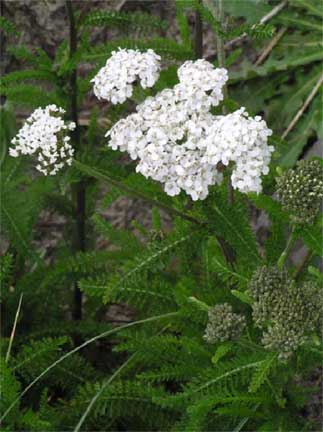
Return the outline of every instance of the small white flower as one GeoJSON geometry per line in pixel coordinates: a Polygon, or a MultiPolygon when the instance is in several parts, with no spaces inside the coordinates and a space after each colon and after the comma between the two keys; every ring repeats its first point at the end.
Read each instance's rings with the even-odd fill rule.
{"type": "Polygon", "coordinates": [[[224,165],[234,164],[231,180],[234,187],[242,192],[261,192],[261,174],[268,173],[268,166],[273,148],[267,145],[267,140],[271,132],[260,117],[250,118],[243,108],[226,116],[215,116],[210,113],[210,108],[219,104],[223,99],[222,89],[228,78],[226,69],[217,69],[206,60],[186,61],[178,70],[179,83],[171,89],[165,89],[153,97],[149,97],[136,108],[137,112],[119,121],[105,135],[110,138],[109,145],[112,149],[129,152],[131,159],[139,159],[136,171],[147,177],[163,183],[165,191],[169,196],[176,196],[182,189],[195,200],[207,198],[209,186],[220,183],[224,177],[217,168],[219,161],[224,165]]]}
{"type": "Polygon", "coordinates": [[[256,116],[254,119],[250,117],[243,107],[233,113],[223,116],[217,116],[216,120],[209,130],[208,135],[203,145],[206,148],[205,157],[211,165],[217,161],[221,161],[224,165],[228,165],[230,161],[235,163],[231,179],[233,187],[245,193],[250,192],[261,192],[261,174],[267,174],[269,171],[268,165],[274,148],[267,145],[268,138],[272,133],[260,116],[256,116]]]}
{"type": "Polygon", "coordinates": [[[209,62],[203,59],[200,59],[195,61],[186,61],[178,70],[178,74],[181,85],[186,87],[187,91],[192,95],[196,105],[198,100],[200,104],[206,103],[215,106],[219,104],[219,102],[223,100],[223,96],[222,89],[228,79],[228,74],[226,69],[222,68],[216,68],[209,62]],[[210,93],[206,99],[205,96],[206,92],[210,93]]]}
{"type": "Polygon", "coordinates": [[[18,151],[14,148],[10,148],[9,151],[10,156],[14,157],[18,157],[19,155],[18,151]]]}
{"type": "Polygon", "coordinates": [[[94,94],[100,99],[105,99],[109,101],[113,104],[123,103],[128,98],[132,96],[134,83],[138,80],[143,88],[152,87],[159,78],[160,64],[160,57],[154,51],[150,49],[146,52],[142,53],[138,50],[124,49],[120,49],[112,52],[112,56],[108,59],[105,66],[98,71],[97,75],[91,80],[94,84],[94,94]]]}
{"type": "Polygon", "coordinates": [[[50,105],[44,108],[37,108],[26,121],[22,128],[19,131],[17,135],[11,142],[14,147],[9,149],[9,154],[13,157],[17,157],[20,155],[36,155],[38,162],[35,169],[46,175],[54,175],[63,167],[66,162],[70,166],[74,150],[68,142],[71,138],[65,135],[67,130],[71,131],[75,129],[75,123],[71,122],[67,123],[61,117],[65,112],[63,109],[54,105],[50,105]]]}

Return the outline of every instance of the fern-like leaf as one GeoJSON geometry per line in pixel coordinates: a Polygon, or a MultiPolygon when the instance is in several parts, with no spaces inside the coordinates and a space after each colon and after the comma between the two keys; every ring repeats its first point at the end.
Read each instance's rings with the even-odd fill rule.
{"type": "Polygon", "coordinates": [[[184,243],[187,242],[194,236],[195,232],[184,233],[175,233],[171,235],[164,241],[160,243],[156,243],[151,247],[147,248],[139,257],[135,256],[133,260],[127,262],[123,269],[123,274],[114,276],[111,280],[107,288],[106,294],[104,296],[104,301],[109,301],[110,292],[117,291],[133,283],[134,280],[140,275],[150,269],[154,271],[153,267],[158,260],[159,264],[173,251],[178,247],[184,243]]]}
{"type": "Polygon", "coordinates": [[[84,60],[91,61],[105,61],[111,54],[111,53],[119,48],[136,49],[145,51],[148,49],[153,49],[158,54],[180,60],[189,58],[193,58],[193,54],[192,50],[185,46],[179,44],[173,40],[164,38],[154,38],[147,41],[128,39],[123,39],[114,41],[99,47],[93,48],[87,53],[83,55],[84,60]]]}
{"type": "Polygon", "coordinates": [[[49,104],[55,104],[64,107],[66,103],[60,98],[59,98],[55,92],[44,92],[44,90],[38,87],[32,85],[24,84],[18,84],[12,87],[10,86],[0,86],[0,94],[6,96],[8,100],[16,104],[18,104],[32,107],[45,106],[49,104]]]}
{"type": "Polygon", "coordinates": [[[250,393],[254,393],[258,391],[258,390],[264,383],[268,377],[268,376],[275,364],[275,360],[277,359],[277,354],[275,353],[271,353],[267,355],[267,357],[263,363],[261,363],[255,372],[253,376],[249,387],[249,391],[250,393]]]}
{"type": "Polygon", "coordinates": [[[14,71],[7,74],[0,79],[0,86],[6,86],[10,85],[11,86],[16,83],[21,81],[32,80],[42,80],[50,82],[55,82],[55,75],[49,71],[43,70],[38,70],[37,69],[33,70],[14,71]]]}
{"type": "Polygon", "coordinates": [[[80,23],[81,26],[89,27],[100,26],[114,26],[128,29],[138,29],[142,30],[146,32],[154,30],[164,29],[167,27],[167,23],[161,20],[157,17],[153,15],[141,12],[131,12],[131,13],[119,11],[92,11],[82,19],[80,23]]]}

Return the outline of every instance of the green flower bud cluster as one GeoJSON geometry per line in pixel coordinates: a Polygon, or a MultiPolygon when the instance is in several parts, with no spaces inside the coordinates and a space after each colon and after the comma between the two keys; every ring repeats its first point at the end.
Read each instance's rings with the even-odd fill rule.
{"type": "Polygon", "coordinates": [[[292,220],[297,223],[313,223],[314,220],[319,211],[321,201],[323,197],[323,175],[322,166],[318,160],[305,161],[303,160],[298,162],[295,169],[289,169],[277,179],[277,191],[278,197],[282,204],[283,209],[291,213],[292,220]]]}
{"type": "Polygon", "coordinates": [[[238,339],[246,326],[246,322],[244,317],[238,314],[233,312],[230,304],[225,303],[214,306],[210,309],[208,313],[208,322],[205,333],[204,338],[207,342],[212,343],[223,342],[225,341],[238,339]]]}
{"type": "Polygon", "coordinates": [[[312,313],[312,324],[314,328],[321,337],[322,340],[323,336],[323,311],[322,307],[323,303],[323,291],[321,286],[313,281],[307,281],[303,283],[302,289],[303,295],[308,305],[311,305],[312,313]]]}
{"type": "Polygon", "coordinates": [[[253,318],[256,324],[260,326],[271,318],[273,309],[277,309],[279,305],[277,304],[280,300],[280,295],[288,284],[289,282],[288,274],[285,270],[281,271],[278,268],[274,267],[267,268],[265,265],[256,271],[250,281],[249,286],[250,294],[255,301],[253,304],[253,318]]]}
{"type": "Polygon", "coordinates": [[[278,357],[282,360],[287,360],[297,349],[301,345],[307,341],[303,334],[299,330],[295,330],[286,326],[279,322],[277,322],[272,326],[268,327],[267,331],[263,334],[262,343],[267,350],[271,350],[279,352],[278,357]]]}
{"type": "Polygon", "coordinates": [[[249,287],[250,293],[254,300],[253,307],[253,318],[257,326],[265,330],[263,335],[262,342],[266,349],[278,351],[280,359],[285,359],[291,356],[296,349],[307,341],[309,333],[313,332],[320,323],[321,315],[321,295],[314,283],[308,282],[299,288],[295,283],[288,275],[285,270],[280,271],[275,267],[267,267],[265,266],[258,269],[251,279],[249,287]]]}

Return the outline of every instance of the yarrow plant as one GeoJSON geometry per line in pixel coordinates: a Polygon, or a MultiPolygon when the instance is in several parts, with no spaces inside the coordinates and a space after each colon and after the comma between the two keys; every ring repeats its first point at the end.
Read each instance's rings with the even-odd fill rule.
{"type": "Polygon", "coordinates": [[[9,150],[9,154],[13,157],[17,157],[21,155],[36,155],[38,162],[36,169],[45,175],[56,175],[59,170],[63,168],[65,164],[71,165],[74,152],[73,148],[69,142],[71,137],[67,133],[75,129],[75,122],[67,122],[61,117],[65,112],[65,110],[55,105],[49,105],[44,108],[38,108],[27,119],[24,125],[20,130],[15,138],[12,139],[13,146],[9,150]]]}
{"type": "Polygon", "coordinates": [[[132,96],[134,83],[139,80],[142,87],[147,88],[152,87],[159,78],[160,62],[160,56],[150,49],[143,53],[138,50],[127,50],[119,48],[119,51],[113,51],[111,56],[107,61],[105,65],[92,80],[94,84],[94,94],[100,99],[105,99],[114,104],[122,103],[132,96]]]}
{"type": "MultiPolygon", "coordinates": [[[[171,196],[178,195],[182,189],[195,200],[206,199],[209,186],[221,183],[223,176],[218,167],[220,162],[224,165],[235,162],[231,178],[233,187],[243,192],[261,192],[261,174],[267,174],[273,147],[266,144],[271,131],[259,116],[254,119],[249,117],[244,108],[226,116],[215,116],[210,113],[211,107],[216,107],[223,99],[223,87],[228,79],[228,72],[222,68],[216,68],[206,60],[186,61],[178,70],[179,83],[171,89],[166,89],[153,97],[149,97],[141,104],[137,106],[136,113],[132,114],[116,123],[105,135],[110,138],[109,146],[115,150],[127,151],[132,159],[140,159],[136,170],[145,176],[163,183],[165,192],[171,196]]],[[[100,93],[104,92],[105,86],[96,82],[95,92],[100,93]]],[[[106,72],[102,70],[100,71],[102,81],[106,72]]],[[[119,86],[118,76],[115,86],[119,86]]]]}
{"type": "MultiPolygon", "coordinates": [[[[195,200],[205,199],[209,192],[209,186],[221,183],[223,175],[218,168],[220,163],[225,166],[232,162],[234,163],[231,177],[232,187],[244,192],[261,192],[261,175],[267,173],[273,147],[266,144],[271,131],[260,117],[251,118],[243,107],[235,112],[224,116],[211,115],[210,109],[217,106],[223,99],[223,87],[228,79],[228,74],[225,68],[216,68],[206,60],[186,61],[178,70],[179,83],[171,89],[166,89],[137,106],[136,112],[119,121],[107,132],[106,137],[110,137],[109,146],[115,150],[127,151],[132,159],[139,159],[136,170],[147,178],[151,178],[164,184],[164,191],[171,196],[178,195],[182,189],[195,200]]],[[[16,147],[10,150],[10,155],[16,157],[20,154],[38,154],[38,170],[46,175],[53,175],[66,164],[72,163],[73,150],[69,143],[69,136],[56,136],[64,129],[74,130],[74,123],[65,124],[60,115],[64,113],[63,109],[51,105],[43,109],[39,108],[27,119],[26,124],[12,142],[16,147]]],[[[123,102],[132,95],[134,82],[139,78],[143,88],[153,86],[159,76],[160,64],[160,57],[150,50],[145,53],[135,50],[121,50],[113,52],[106,64],[93,79],[95,96],[111,101],[114,104],[123,102]]]]}
{"type": "MultiPolygon", "coordinates": [[[[0,359],[5,378],[0,410],[0,422],[6,430],[107,430],[182,430],[195,431],[234,430],[313,430],[299,410],[306,412],[304,378],[321,366],[322,274],[316,264],[321,251],[319,209],[322,196],[321,161],[302,162],[279,177],[275,194],[274,175],[267,176],[265,196],[262,192],[262,177],[282,164],[293,166],[308,135],[292,121],[286,125],[286,105],[278,119],[271,117],[276,153],[270,143],[271,131],[260,115],[251,116],[247,112],[271,112],[287,100],[299,115],[303,98],[286,98],[305,78],[287,68],[280,78],[276,72],[287,59],[271,57],[267,66],[261,68],[243,59],[243,71],[238,69],[243,52],[225,59],[229,38],[264,33],[263,25],[255,25],[223,26],[227,13],[224,0],[176,2],[180,42],[161,37],[136,41],[144,30],[158,31],[164,27],[158,18],[131,12],[126,6],[122,12],[108,10],[74,13],[72,0],[65,0],[70,36],[61,44],[53,61],[39,48],[32,53],[18,48],[17,55],[32,63],[26,71],[16,71],[1,78],[0,93],[12,102],[27,102],[35,109],[11,144],[11,156],[30,155],[38,159],[36,168],[44,175],[58,175],[45,181],[40,175],[27,178],[25,159],[16,164],[6,156],[0,165],[3,170],[1,220],[9,247],[4,257],[0,257],[0,276],[3,308],[11,314],[4,322],[4,359],[0,359]],[[106,220],[106,209],[124,195],[137,198],[144,205],[145,220],[127,220],[123,230],[106,220]],[[64,239],[48,249],[39,245],[38,221],[42,222],[44,208],[63,216],[64,239]],[[95,105],[90,111],[89,120],[79,117],[84,102],[89,113],[86,92],[91,81],[96,97],[109,103],[104,114],[111,130],[101,130],[102,120],[95,105]],[[203,58],[202,20],[215,30],[218,68],[203,58]],[[109,26],[109,36],[102,46],[95,46],[90,27],[109,26]],[[255,230],[260,212],[265,212],[270,222],[265,237],[255,230]],[[288,258],[298,240],[308,249],[299,261],[288,258]],[[160,52],[176,61],[177,80],[174,86],[174,65],[162,71],[160,52]],[[139,175],[132,174],[132,164],[118,164],[116,150],[129,154],[139,175]],[[239,85],[228,82],[229,74],[225,66],[231,62],[241,78],[239,85]],[[110,40],[112,26],[118,26],[118,34],[127,25],[127,39],[110,40]],[[193,7],[196,19],[194,43],[189,33],[193,14],[185,15],[193,7]],[[115,305],[127,314],[113,326],[115,305]],[[237,105],[233,101],[247,92],[254,97],[237,105]],[[29,81],[46,80],[46,93],[29,81]],[[283,92],[277,97],[278,80],[282,80],[283,92]],[[261,84],[273,71],[275,80],[261,84]],[[168,196],[179,196],[173,200],[160,192],[160,184],[168,196]],[[57,100],[67,111],[49,103],[57,100]],[[284,138],[292,131],[290,146],[284,138]],[[144,52],[130,47],[153,48],[144,52]],[[90,58],[96,71],[88,70],[90,58]],[[65,164],[74,166],[62,173],[65,164]],[[112,53],[102,68],[107,52],[112,53]]],[[[311,104],[300,117],[311,117],[309,132],[314,133],[316,105],[311,104]]],[[[315,80],[317,56],[313,55],[315,65],[303,92],[315,80]]],[[[13,136],[10,123],[8,133],[1,133],[0,142],[13,136]]],[[[290,29],[282,38],[289,47],[290,29]]]]}

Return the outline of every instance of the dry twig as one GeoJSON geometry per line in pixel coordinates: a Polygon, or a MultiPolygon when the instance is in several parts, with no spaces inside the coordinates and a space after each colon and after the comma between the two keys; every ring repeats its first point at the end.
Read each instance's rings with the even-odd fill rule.
{"type": "Polygon", "coordinates": [[[274,48],[285,33],[287,30],[287,28],[281,28],[278,33],[274,36],[267,46],[263,49],[255,63],[255,66],[259,66],[268,56],[273,49],[274,48]]]}
{"type": "Polygon", "coordinates": [[[5,362],[7,363],[9,359],[13,342],[15,336],[18,319],[20,313],[23,295],[21,293],[17,309],[13,326],[10,337],[8,348],[6,355],[5,362]]]}
{"type": "MultiPolygon", "coordinates": [[[[261,18],[258,24],[264,24],[267,22],[276,15],[287,5],[287,1],[285,0],[284,0],[276,6],[267,14],[261,18]]],[[[225,49],[229,48],[233,45],[243,40],[247,35],[247,33],[243,33],[243,34],[233,39],[225,44],[225,49]]],[[[255,24],[252,28],[256,26],[255,24]]]]}
{"type": "Polygon", "coordinates": [[[311,102],[323,83],[323,74],[322,74],[314,87],[302,106],[290,123],[287,128],[282,135],[282,139],[285,139],[286,137],[289,133],[295,126],[311,102]]]}

